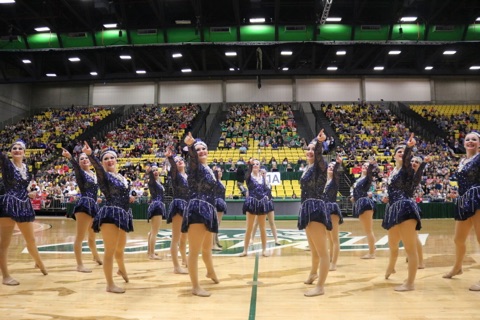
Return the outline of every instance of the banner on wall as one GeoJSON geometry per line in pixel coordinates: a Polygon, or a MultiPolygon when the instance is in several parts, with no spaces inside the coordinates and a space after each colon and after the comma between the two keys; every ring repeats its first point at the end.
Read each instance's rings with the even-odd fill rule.
{"type": "Polygon", "coordinates": [[[280,185],[282,184],[280,172],[267,172],[266,175],[266,182],[270,184],[271,185],[280,185]]]}

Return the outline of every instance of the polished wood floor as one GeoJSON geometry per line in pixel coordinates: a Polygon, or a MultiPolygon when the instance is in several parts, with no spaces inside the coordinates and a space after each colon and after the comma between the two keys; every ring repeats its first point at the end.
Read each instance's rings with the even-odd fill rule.
{"type": "MultiPolygon", "coordinates": [[[[163,260],[148,260],[145,251],[145,239],[150,226],[144,221],[134,221],[135,232],[130,233],[126,261],[130,282],[124,284],[118,276],[116,282],[127,289],[125,294],[105,293],[105,282],[101,266],[97,266],[88,252],[84,254],[86,265],[94,270],[91,274],[75,272],[75,259],[70,247],[74,239],[75,221],[63,218],[38,218],[36,238],[49,275],[43,277],[24,248],[23,238],[17,233],[13,236],[9,258],[10,273],[22,284],[18,286],[0,286],[0,305],[1,319],[73,319],[77,320],[130,319],[363,319],[480,319],[480,292],[470,292],[467,287],[480,280],[479,246],[473,234],[469,236],[463,274],[449,281],[441,276],[449,270],[454,260],[453,232],[454,220],[424,220],[421,233],[426,241],[424,248],[426,268],[418,271],[415,291],[399,293],[392,289],[406,278],[407,267],[403,252],[397,263],[397,272],[388,280],[383,279],[388,259],[388,250],[378,250],[375,260],[360,260],[365,244],[358,220],[348,220],[341,226],[343,241],[337,270],[328,274],[325,295],[309,298],[302,294],[311,287],[303,283],[308,274],[311,252],[305,251],[305,238],[296,228],[296,221],[277,221],[277,227],[281,230],[283,246],[275,247],[272,241],[271,257],[258,257],[254,251],[244,259],[237,256],[242,247],[244,221],[223,221],[221,228],[227,231],[221,235],[225,252],[214,255],[214,264],[221,283],[213,284],[210,279],[202,278],[205,273],[204,265],[200,263],[201,284],[213,294],[208,299],[190,295],[189,275],[173,274],[172,262],[167,250],[169,225],[162,224],[163,231],[159,234],[158,251],[163,260]]],[[[379,247],[384,247],[386,233],[380,226],[381,221],[375,220],[375,231],[379,247]]]]}

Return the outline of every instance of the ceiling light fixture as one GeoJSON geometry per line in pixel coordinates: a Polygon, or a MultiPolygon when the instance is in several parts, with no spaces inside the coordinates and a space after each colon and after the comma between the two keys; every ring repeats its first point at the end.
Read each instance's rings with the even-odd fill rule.
{"type": "Polygon", "coordinates": [[[387,54],[392,55],[398,55],[402,52],[399,50],[392,50],[387,54]]]}
{"type": "Polygon", "coordinates": [[[452,55],[456,54],[456,51],[454,50],[447,50],[442,53],[445,55],[452,55]]]}
{"type": "Polygon", "coordinates": [[[472,66],[468,69],[473,70],[480,70],[480,66],[474,66],[476,65],[472,66]]]}
{"type": "Polygon", "coordinates": [[[425,69],[426,70],[428,71],[433,69],[433,66],[426,66],[425,69]]]}
{"type": "Polygon", "coordinates": [[[109,23],[107,24],[103,24],[104,27],[108,29],[112,29],[117,27],[117,23],[109,23]]]}
{"type": "Polygon", "coordinates": [[[225,55],[230,57],[234,56],[237,56],[237,53],[235,52],[225,52],[225,55]]]}
{"type": "Polygon", "coordinates": [[[251,18],[249,19],[250,23],[263,23],[265,22],[265,18],[251,18]]]}
{"type": "Polygon", "coordinates": [[[281,55],[286,56],[290,56],[294,53],[291,51],[281,51],[281,55]]]}
{"type": "Polygon", "coordinates": [[[58,76],[54,73],[47,73],[46,76],[49,77],[55,77],[58,76]]]}
{"type": "Polygon", "coordinates": [[[415,22],[417,19],[417,17],[416,17],[410,16],[412,17],[403,17],[399,20],[402,22],[415,22]]]}
{"type": "Polygon", "coordinates": [[[328,22],[339,22],[343,19],[340,17],[329,17],[325,20],[328,22]]]}
{"type": "Polygon", "coordinates": [[[374,69],[376,71],[380,71],[384,70],[384,67],[382,66],[375,66],[374,69]]]}
{"type": "Polygon", "coordinates": [[[192,72],[192,69],[188,68],[184,68],[186,69],[181,69],[181,72],[186,73],[192,72]]]}
{"type": "Polygon", "coordinates": [[[290,69],[288,67],[284,67],[283,69],[282,67],[282,71],[287,71],[290,69]]]}
{"type": "Polygon", "coordinates": [[[139,74],[146,74],[146,70],[136,70],[136,73],[139,74]]]}
{"type": "Polygon", "coordinates": [[[0,0],[0,4],[6,4],[15,3],[15,0],[0,0]]]}
{"type": "Polygon", "coordinates": [[[338,67],[334,66],[327,67],[327,70],[330,71],[334,71],[338,70],[338,67]]]}
{"type": "Polygon", "coordinates": [[[25,64],[29,64],[33,62],[32,61],[28,59],[24,59],[21,61],[25,64]]]}
{"type": "Polygon", "coordinates": [[[181,58],[182,56],[182,54],[180,53],[174,53],[173,55],[172,53],[172,58],[181,58]]]}
{"type": "Polygon", "coordinates": [[[40,32],[45,32],[50,31],[50,28],[48,27],[39,27],[35,28],[35,31],[40,32]]]}
{"type": "Polygon", "coordinates": [[[120,55],[120,59],[125,60],[130,60],[131,58],[131,56],[129,55],[120,55]]]}
{"type": "Polygon", "coordinates": [[[99,75],[97,74],[99,73],[92,71],[94,72],[90,72],[90,75],[95,76],[99,75]]]}
{"type": "Polygon", "coordinates": [[[72,62],[78,62],[82,60],[78,57],[71,57],[67,59],[72,62]]]}
{"type": "Polygon", "coordinates": [[[336,55],[346,55],[346,51],[344,50],[340,50],[336,52],[336,55]]]}

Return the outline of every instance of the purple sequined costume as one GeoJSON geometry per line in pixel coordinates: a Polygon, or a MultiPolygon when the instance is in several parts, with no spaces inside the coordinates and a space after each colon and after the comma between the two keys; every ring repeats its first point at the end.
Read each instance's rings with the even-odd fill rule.
{"type": "Polygon", "coordinates": [[[72,218],[75,219],[75,213],[79,212],[83,212],[87,214],[92,217],[95,217],[99,210],[99,207],[97,203],[98,191],[98,186],[95,179],[84,171],[81,168],[78,162],[71,157],[70,161],[73,167],[75,174],[76,181],[81,193],[81,196],[74,207],[73,212],[72,218]]]}
{"type": "Polygon", "coordinates": [[[187,176],[183,176],[178,170],[175,162],[173,157],[167,157],[171,167],[170,172],[172,184],[173,192],[173,201],[170,203],[166,219],[167,223],[171,223],[173,218],[177,214],[183,217],[183,213],[187,206],[189,198],[189,192],[187,176]]]}
{"type": "Polygon", "coordinates": [[[243,207],[243,213],[249,212],[250,214],[259,215],[263,215],[275,210],[272,199],[271,189],[267,184],[264,176],[261,176],[261,181],[255,179],[252,175],[252,164],[249,164],[245,179],[248,189],[248,195],[245,200],[243,207]]]}
{"type": "Polygon", "coordinates": [[[22,177],[21,173],[9,159],[7,155],[2,152],[0,155],[0,163],[5,189],[5,195],[3,196],[2,203],[3,211],[0,213],[0,217],[9,217],[16,222],[31,222],[35,220],[35,213],[33,207],[29,198],[27,189],[32,177],[25,164],[22,164],[25,166],[26,178],[22,177]]]}
{"type": "Polygon", "coordinates": [[[469,160],[462,159],[462,160],[456,173],[459,189],[459,196],[457,200],[455,214],[455,220],[463,221],[475,215],[475,212],[480,209],[480,153],[478,153],[469,160]]]}
{"type": "Polygon", "coordinates": [[[189,166],[188,185],[190,189],[190,199],[184,212],[181,231],[184,233],[188,232],[189,226],[192,224],[200,223],[205,225],[208,230],[213,233],[218,233],[218,224],[217,213],[215,205],[215,190],[217,182],[211,168],[199,162],[198,156],[194,146],[189,146],[189,166]]]}
{"type": "Polygon", "coordinates": [[[388,194],[389,202],[385,209],[385,213],[382,224],[382,227],[387,230],[398,224],[410,219],[414,219],[417,220],[416,230],[421,230],[421,220],[417,204],[410,197],[414,173],[413,169],[410,162],[412,149],[407,146],[403,155],[402,166],[398,173],[392,177],[389,177],[388,189],[388,194]]]}
{"type": "Polygon", "coordinates": [[[150,192],[151,198],[151,202],[148,208],[147,213],[147,222],[154,216],[159,216],[165,217],[166,213],[165,206],[163,202],[164,198],[164,192],[165,190],[162,184],[157,181],[156,180],[153,172],[151,170],[148,175],[149,175],[148,187],[150,192]]]}
{"type": "Polygon", "coordinates": [[[324,224],[328,231],[332,229],[331,219],[325,203],[322,199],[322,194],[326,184],[327,176],[327,164],[322,155],[323,150],[321,141],[315,144],[314,157],[315,161],[312,165],[308,165],[300,180],[301,188],[301,207],[299,213],[297,226],[299,230],[303,229],[312,221],[318,222],[324,224]]]}
{"type": "Polygon", "coordinates": [[[340,177],[338,171],[340,164],[336,162],[333,171],[333,177],[331,181],[325,185],[324,192],[322,196],[325,202],[326,207],[327,211],[330,215],[335,215],[339,216],[339,224],[343,224],[343,216],[340,208],[337,202],[336,202],[339,185],[340,177]]]}
{"type": "Polygon", "coordinates": [[[103,223],[109,223],[114,224],[119,228],[127,232],[133,231],[133,216],[129,207],[130,189],[125,179],[121,180],[110,173],[106,172],[98,159],[92,155],[88,155],[90,160],[95,169],[99,186],[106,199],[105,206],[101,207],[98,213],[94,218],[92,227],[95,232],[99,232],[103,223]]]}
{"type": "Polygon", "coordinates": [[[226,188],[225,187],[221,181],[218,176],[218,172],[216,170],[214,173],[217,181],[217,183],[215,191],[215,205],[217,212],[223,212],[223,214],[227,214],[227,205],[225,201],[226,188]]]}
{"type": "Polygon", "coordinates": [[[355,182],[353,192],[353,198],[355,201],[353,208],[353,217],[358,217],[366,211],[372,210],[374,213],[376,209],[376,204],[372,198],[368,196],[368,192],[372,184],[373,176],[373,171],[376,165],[370,163],[367,169],[366,176],[360,178],[355,182]]]}

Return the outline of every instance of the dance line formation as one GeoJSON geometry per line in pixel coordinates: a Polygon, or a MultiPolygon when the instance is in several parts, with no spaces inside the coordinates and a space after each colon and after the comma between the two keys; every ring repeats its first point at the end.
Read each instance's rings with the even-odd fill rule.
{"type": "MultiPolygon", "coordinates": [[[[161,260],[155,252],[156,236],[163,220],[172,225],[171,254],[174,274],[190,276],[191,294],[206,298],[212,294],[199,285],[198,258],[200,254],[207,270],[206,276],[216,284],[220,282],[215,271],[212,251],[221,249],[218,234],[223,215],[228,214],[221,167],[209,165],[207,144],[188,133],[184,137],[185,152],[178,155],[172,147],[166,147],[164,154],[166,161],[164,166],[148,166],[146,170],[151,200],[146,217],[151,227],[146,237],[148,245],[147,260],[161,260]],[[162,172],[168,171],[173,191],[173,200],[167,209],[164,202],[165,189],[159,176],[162,172]]],[[[131,184],[119,171],[117,151],[106,146],[98,155],[94,154],[88,143],[84,142],[77,158],[64,148],[62,154],[71,163],[81,195],[76,204],[71,217],[77,221],[74,248],[77,271],[83,273],[93,272],[83,265],[81,243],[86,236],[95,263],[103,266],[107,292],[124,294],[125,290],[113,281],[114,261],[117,265],[117,273],[125,282],[129,282],[124,256],[127,234],[134,231],[132,212],[128,205],[136,199],[131,194],[131,184]],[[102,260],[95,246],[95,233],[101,233],[105,249],[102,260]],[[100,191],[104,199],[100,200],[100,191]]],[[[297,227],[306,233],[311,256],[310,270],[304,283],[316,285],[303,294],[308,297],[323,295],[329,272],[337,271],[339,255],[339,230],[344,218],[336,199],[339,186],[339,170],[344,159],[338,153],[334,161],[327,163],[323,150],[327,137],[322,129],[305,149],[306,165],[300,178],[301,193],[297,227]]],[[[385,274],[385,280],[395,273],[400,241],[404,244],[408,263],[408,276],[404,283],[393,289],[400,292],[415,290],[416,270],[425,268],[422,249],[418,234],[422,224],[421,211],[413,195],[433,157],[415,154],[416,139],[412,132],[408,139],[394,148],[393,157],[395,164],[388,176],[386,190],[382,200],[387,205],[381,226],[388,232],[389,259],[385,274]]],[[[15,224],[20,229],[36,268],[47,277],[48,272],[39,254],[33,233],[34,210],[30,201],[34,196],[28,189],[33,176],[24,162],[27,144],[19,139],[10,146],[10,156],[5,152],[0,153],[0,165],[3,183],[0,199],[0,267],[3,285],[14,286],[21,283],[10,274],[8,267],[8,252],[15,224]]],[[[455,204],[455,265],[442,277],[450,279],[463,273],[462,264],[466,251],[466,238],[473,227],[480,243],[480,133],[473,131],[464,137],[465,156],[461,160],[455,173],[458,181],[458,197],[455,204]]],[[[244,179],[247,187],[241,189],[245,197],[242,213],[246,215],[246,228],[243,251],[238,257],[246,257],[258,225],[261,240],[262,256],[268,257],[266,223],[268,219],[276,245],[280,244],[277,237],[272,190],[266,178],[266,172],[259,160],[252,158],[246,162],[247,168],[244,179]]],[[[373,232],[373,218],[376,206],[370,191],[374,173],[378,167],[376,159],[371,157],[361,165],[361,173],[352,188],[353,217],[358,218],[366,236],[369,250],[361,259],[375,259],[375,236],[373,232]]],[[[480,281],[468,289],[480,292],[480,281]]]]}

